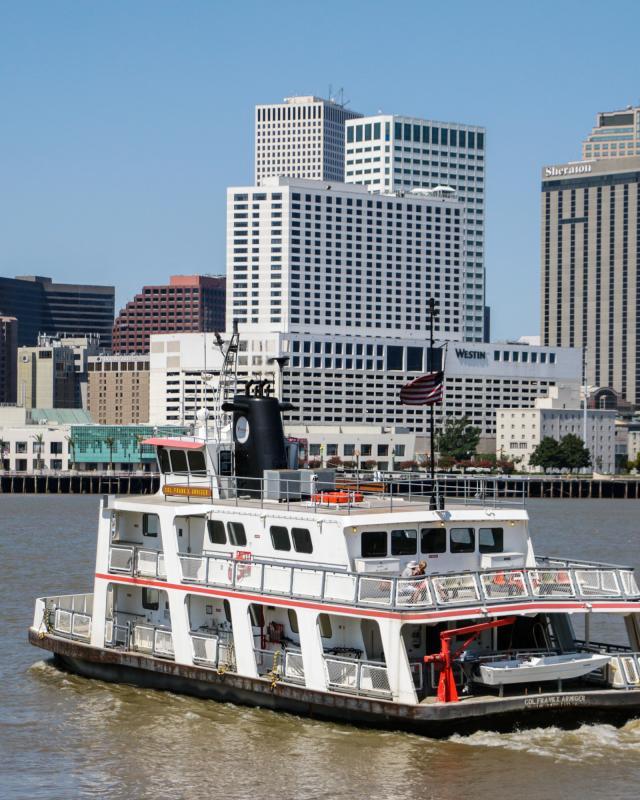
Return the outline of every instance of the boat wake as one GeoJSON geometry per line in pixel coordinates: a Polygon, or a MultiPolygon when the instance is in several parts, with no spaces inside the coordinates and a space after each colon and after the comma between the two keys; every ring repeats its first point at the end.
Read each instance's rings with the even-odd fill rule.
{"type": "Polygon", "coordinates": [[[569,731],[554,727],[525,730],[508,734],[482,731],[467,736],[453,735],[449,741],[468,746],[502,748],[550,758],[557,762],[562,761],[572,762],[587,759],[594,760],[613,759],[634,753],[640,761],[640,719],[635,719],[619,728],[608,725],[584,725],[575,730],[569,731]]]}

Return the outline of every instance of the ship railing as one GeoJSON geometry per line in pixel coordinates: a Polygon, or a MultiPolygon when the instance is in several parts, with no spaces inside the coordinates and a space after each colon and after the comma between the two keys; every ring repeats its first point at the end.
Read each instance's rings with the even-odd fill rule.
{"type": "Polygon", "coordinates": [[[175,654],[174,652],[173,637],[171,629],[149,623],[143,623],[135,622],[130,626],[129,645],[129,649],[139,652],[153,655],[162,658],[173,659],[175,654]]]}
{"type": "Polygon", "coordinates": [[[55,596],[38,599],[36,615],[40,611],[40,621],[33,620],[37,627],[43,626],[46,631],[63,637],[86,642],[90,641],[91,636],[93,601],[93,594],[85,594],[55,596]]]}
{"type": "Polygon", "coordinates": [[[319,476],[317,480],[311,480],[315,473],[301,469],[301,478],[286,477],[276,474],[268,478],[193,474],[185,471],[164,474],[164,501],[179,500],[183,502],[210,502],[217,498],[243,505],[253,503],[262,508],[277,501],[289,508],[291,504],[303,504],[312,511],[325,513],[335,511],[356,509],[374,505],[379,508],[406,508],[408,503],[425,504],[434,509],[443,509],[448,502],[458,506],[473,506],[485,508],[524,506],[527,492],[525,480],[495,476],[464,476],[440,475],[432,480],[426,473],[407,473],[400,477],[388,475],[377,481],[371,475],[365,473],[328,480],[319,476]],[[338,504],[327,498],[326,494],[337,490],[343,493],[342,501],[338,504]]]}
{"type": "Polygon", "coordinates": [[[367,607],[394,609],[398,611],[421,608],[447,608],[487,602],[500,603],[517,601],[564,600],[568,598],[584,600],[603,599],[640,600],[640,592],[632,570],[597,566],[499,569],[404,578],[383,573],[372,574],[347,572],[335,568],[260,559],[237,559],[224,556],[179,555],[183,582],[296,598],[367,607]]]}
{"type": "Polygon", "coordinates": [[[164,552],[136,545],[112,544],[109,550],[108,572],[143,577],[150,577],[166,581],[166,572],[164,552]]]}
{"type": "Polygon", "coordinates": [[[387,668],[384,662],[369,661],[324,654],[324,664],[327,687],[331,690],[384,698],[390,698],[392,694],[390,687],[387,668]]]}
{"type": "Polygon", "coordinates": [[[304,665],[300,650],[286,647],[273,650],[254,648],[257,671],[260,676],[268,675],[273,679],[280,680],[284,682],[300,684],[304,685],[305,681],[304,665]]]}
{"type": "Polygon", "coordinates": [[[230,670],[235,672],[235,654],[232,636],[228,634],[209,633],[202,630],[191,630],[190,635],[192,647],[192,655],[194,663],[216,668],[223,671],[230,670]]]}

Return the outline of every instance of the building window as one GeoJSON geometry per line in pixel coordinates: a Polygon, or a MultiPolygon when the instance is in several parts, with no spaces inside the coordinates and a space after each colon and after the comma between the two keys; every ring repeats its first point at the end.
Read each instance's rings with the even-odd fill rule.
{"type": "Polygon", "coordinates": [[[368,532],[363,532],[361,536],[361,556],[364,558],[378,558],[387,556],[387,531],[370,531],[368,532]]]}

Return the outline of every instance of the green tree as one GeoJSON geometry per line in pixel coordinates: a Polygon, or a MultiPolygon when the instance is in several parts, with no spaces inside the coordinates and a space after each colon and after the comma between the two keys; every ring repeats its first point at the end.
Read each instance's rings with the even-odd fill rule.
{"type": "Polygon", "coordinates": [[[103,440],[109,450],[109,468],[112,472],[113,468],[113,450],[116,442],[115,438],[111,437],[107,437],[103,440]]]}
{"type": "Polygon", "coordinates": [[[4,469],[5,454],[9,446],[8,442],[0,438],[0,469],[4,469]]]}
{"type": "Polygon", "coordinates": [[[34,452],[37,456],[36,463],[38,469],[43,469],[43,460],[42,455],[44,447],[44,436],[41,432],[32,437],[35,441],[34,452]]]}
{"type": "Polygon", "coordinates": [[[549,469],[559,469],[563,466],[559,443],[552,437],[547,436],[543,438],[533,451],[529,461],[530,465],[540,467],[545,471],[549,469]]]}
{"type": "Polygon", "coordinates": [[[589,450],[585,446],[583,440],[575,434],[566,434],[559,443],[559,453],[562,466],[571,470],[575,470],[588,467],[592,464],[589,450]]]}
{"type": "Polygon", "coordinates": [[[73,470],[75,463],[75,453],[76,441],[72,435],[66,435],[65,438],[67,442],[68,448],[70,455],[70,461],[71,467],[73,470]]]}
{"type": "Polygon", "coordinates": [[[472,426],[468,417],[459,418],[449,417],[445,422],[443,429],[436,437],[436,443],[438,451],[441,456],[450,456],[457,460],[469,459],[475,452],[480,438],[480,429],[472,426]]]}

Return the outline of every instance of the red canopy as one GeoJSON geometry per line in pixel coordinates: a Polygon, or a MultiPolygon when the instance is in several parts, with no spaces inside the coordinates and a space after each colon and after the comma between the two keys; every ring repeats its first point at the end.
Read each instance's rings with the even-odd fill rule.
{"type": "Polygon", "coordinates": [[[200,449],[204,447],[204,442],[186,441],[178,439],[168,438],[149,438],[142,441],[141,445],[146,445],[170,447],[180,449],[200,449]]]}

